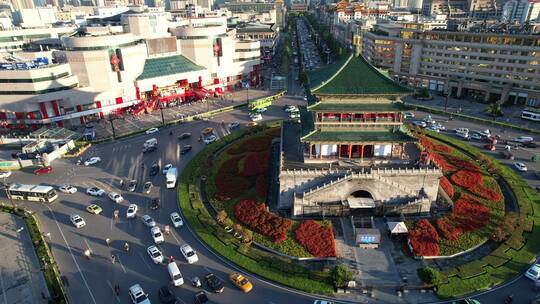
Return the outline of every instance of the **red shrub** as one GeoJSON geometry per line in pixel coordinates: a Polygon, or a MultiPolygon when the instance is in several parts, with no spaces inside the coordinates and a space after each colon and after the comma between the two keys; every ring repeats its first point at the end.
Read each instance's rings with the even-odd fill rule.
{"type": "Polygon", "coordinates": [[[409,229],[409,239],[414,252],[418,256],[435,256],[439,255],[439,244],[438,246],[439,236],[437,231],[429,221],[425,219],[420,219],[422,220],[417,221],[413,229],[409,229]]]}
{"type": "Polygon", "coordinates": [[[445,176],[442,176],[440,179],[440,185],[441,187],[450,198],[454,198],[453,197],[455,193],[453,185],[450,182],[445,176]]]}
{"type": "Polygon", "coordinates": [[[292,227],[292,221],[288,219],[280,217],[266,210],[265,204],[259,203],[252,200],[242,200],[234,206],[234,213],[236,218],[245,225],[263,235],[270,237],[275,243],[279,243],[283,241],[287,238],[287,231],[292,227]]]}
{"type": "Polygon", "coordinates": [[[250,138],[246,140],[242,143],[242,148],[249,152],[260,152],[269,150],[273,137],[267,136],[260,136],[258,137],[250,138]]]}
{"type": "Polygon", "coordinates": [[[450,153],[454,150],[449,146],[444,144],[437,144],[435,143],[431,140],[425,137],[421,137],[420,139],[420,143],[426,150],[431,151],[435,151],[443,153],[450,153]]]}
{"type": "Polygon", "coordinates": [[[264,152],[260,152],[252,153],[248,154],[245,159],[244,168],[242,174],[244,176],[250,176],[262,174],[267,172],[269,166],[270,154],[268,150],[264,152]]]}
{"type": "Polygon", "coordinates": [[[475,163],[471,161],[473,160],[468,160],[453,156],[449,155],[450,156],[447,156],[448,161],[455,166],[461,169],[464,169],[472,171],[479,171],[480,167],[475,163]]]}
{"type": "Polygon", "coordinates": [[[311,220],[306,220],[299,225],[295,232],[295,236],[299,243],[303,246],[313,255],[317,257],[336,257],[336,248],[334,238],[333,230],[331,226],[327,227],[321,225],[315,221],[311,220]]]}
{"type": "Polygon", "coordinates": [[[482,184],[477,184],[467,190],[483,198],[492,202],[496,202],[500,201],[503,197],[503,196],[499,189],[491,189],[487,187],[482,184]]]}
{"type": "Polygon", "coordinates": [[[434,153],[430,153],[429,156],[433,162],[445,172],[451,172],[456,170],[456,168],[452,165],[447,162],[441,155],[434,153]]]}
{"type": "Polygon", "coordinates": [[[459,227],[464,231],[474,231],[479,229],[483,227],[489,223],[491,211],[488,207],[482,204],[477,202],[460,198],[454,204],[453,217],[454,221],[458,223],[459,227]]]}
{"type": "Polygon", "coordinates": [[[215,177],[216,192],[215,197],[219,199],[229,198],[235,198],[241,195],[245,191],[253,186],[254,182],[252,179],[245,178],[239,174],[238,169],[238,162],[242,157],[233,157],[222,164],[217,173],[215,177]]]}
{"type": "Polygon", "coordinates": [[[451,216],[447,217],[442,217],[437,219],[436,222],[437,227],[441,233],[443,237],[449,240],[456,240],[459,235],[463,232],[458,223],[453,220],[451,216]]]}
{"type": "Polygon", "coordinates": [[[454,173],[451,177],[452,182],[460,186],[467,188],[469,188],[483,182],[483,176],[477,172],[466,170],[459,170],[458,172],[454,173]]]}
{"type": "Polygon", "coordinates": [[[266,173],[261,175],[259,175],[256,180],[256,193],[262,197],[266,198],[268,190],[268,181],[266,173]]]}

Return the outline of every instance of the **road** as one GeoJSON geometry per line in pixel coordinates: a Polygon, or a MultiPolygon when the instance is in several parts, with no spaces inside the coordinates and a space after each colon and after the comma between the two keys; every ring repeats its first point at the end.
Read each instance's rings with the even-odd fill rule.
{"type": "MultiPolygon", "coordinates": [[[[103,162],[91,167],[77,166],[74,159],[59,160],[54,163],[54,173],[44,176],[36,176],[28,172],[15,172],[7,181],[37,184],[48,184],[57,186],[68,183],[77,187],[79,192],[72,194],[60,194],[60,198],[52,204],[42,204],[27,202],[16,202],[35,211],[45,232],[51,232],[51,248],[62,275],[66,277],[70,303],[129,303],[127,288],[138,282],[149,295],[153,303],[159,303],[157,291],[160,286],[169,285],[170,280],[165,265],[154,265],[146,252],[146,248],[153,244],[149,229],[139,220],[142,214],[150,214],[162,229],[164,225],[170,225],[169,214],[178,210],[176,191],[165,189],[163,174],[150,178],[148,172],[153,162],[174,163],[180,170],[205,146],[197,140],[201,130],[209,126],[214,127],[219,138],[230,132],[222,126],[221,121],[227,122],[238,121],[242,124],[248,122],[247,110],[243,109],[221,115],[213,121],[196,121],[161,130],[158,134],[138,136],[95,146],[86,152],[85,157],[100,156],[103,162]],[[105,196],[99,199],[85,194],[86,188],[96,186],[108,191],[120,192],[126,200],[118,205],[105,196]],[[155,136],[159,143],[158,151],[143,155],[141,151],[144,141],[155,136]],[[120,178],[135,179],[140,183],[134,193],[120,190],[120,178]],[[88,224],[78,230],[69,222],[69,215],[80,214],[88,224]],[[125,214],[129,202],[139,205],[138,218],[126,219],[125,214]],[[97,202],[103,209],[102,215],[92,215],[84,210],[90,203],[97,202]],[[193,134],[191,139],[180,141],[168,134],[171,129],[176,135],[186,131],[193,134]],[[161,200],[161,209],[154,211],[149,209],[150,198],[158,196],[161,200]],[[150,194],[141,194],[142,184],[150,179],[155,186],[150,194]],[[186,155],[179,155],[180,145],[191,144],[194,149],[186,155]],[[117,298],[112,291],[115,284],[120,284],[121,295],[117,298]],[[88,261],[82,253],[88,247],[93,254],[88,261]],[[120,219],[114,220],[112,214],[115,209],[120,210],[120,219]],[[130,250],[127,254],[122,249],[124,242],[130,243],[130,250]],[[111,253],[117,256],[117,262],[112,264],[111,253]],[[106,237],[113,241],[109,248],[105,242],[106,237]]],[[[174,256],[187,283],[174,291],[186,303],[192,303],[194,293],[198,290],[189,284],[189,278],[196,276],[202,277],[210,271],[226,282],[224,294],[210,294],[210,300],[214,303],[313,303],[313,297],[301,293],[291,292],[248,275],[254,284],[253,291],[245,295],[228,281],[228,274],[238,270],[224,262],[200,243],[186,226],[173,231],[170,236],[165,236],[165,243],[159,245],[166,257],[174,256]],[[196,251],[199,257],[199,263],[188,265],[180,254],[179,245],[189,243],[196,251]]],[[[285,118],[280,105],[273,105],[265,115],[265,119],[285,118]]],[[[281,102],[296,103],[301,100],[285,99],[281,102]]]]}

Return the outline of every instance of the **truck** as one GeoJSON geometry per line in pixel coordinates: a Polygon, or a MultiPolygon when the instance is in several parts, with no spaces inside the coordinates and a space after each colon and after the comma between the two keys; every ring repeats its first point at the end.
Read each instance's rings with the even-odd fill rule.
{"type": "Polygon", "coordinates": [[[176,167],[172,167],[170,168],[169,168],[165,175],[166,179],[166,188],[168,189],[175,188],[176,182],[178,176],[178,172],[176,167]]]}

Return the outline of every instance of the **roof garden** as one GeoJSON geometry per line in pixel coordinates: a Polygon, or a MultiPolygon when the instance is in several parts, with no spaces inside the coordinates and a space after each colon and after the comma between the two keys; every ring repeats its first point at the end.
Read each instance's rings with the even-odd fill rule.
{"type": "Polygon", "coordinates": [[[404,110],[404,107],[402,103],[395,102],[389,103],[322,103],[320,102],[313,105],[308,106],[308,110],[316,112],[332,112],[349,113],[370,112],[374,113],[389,112],[398,112],[404,110]]]}
{"type": "Polygon", "coordinates": [[[145,61],[143,72],[139,75],[138,80],[142,80],[152,78],[165,76],[190,72],[194,71],[203,70],[204,68],[195,64],[191,61],[185,57],[181,55],[175,55],[164,57],[150,58],[145,61]]]}
{"type": "Polygon", "coordinates": [[[396,83],[392,80],[384,76],[368,63],[361,57],[352,57],[342,69],[338,69],[337,73],[322,85],[311,90],[314,95],[401,95],[409,93],[410,90],[396,83]]]}
{"type": "Polygon", "coordinates": [[[390,131],[322,131],[318,130],[302,137],[301,140],[304,142],[336,143],[341,143],[345,142],[350,143],[391,143],[414,142],[416,139],[402,132],[398,131],[394,132],[390,131]]]}

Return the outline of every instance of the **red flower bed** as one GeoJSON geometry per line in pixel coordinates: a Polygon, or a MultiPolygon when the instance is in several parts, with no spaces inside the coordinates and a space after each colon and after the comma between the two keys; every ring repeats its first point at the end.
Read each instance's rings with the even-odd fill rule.
{"type": "Polygon", "coordinates": [[[458,172],[454,173],[451,177],[452,182],[458,185],[463,187],[468,188],[475,186],[475,185],[483,183],[483,176],[477,172],[466,170],[459,170],[458,172]]]}
{"type": "Polygon", "coordinates": [[[445,192],[452,199],[455,193],[453,185],[450,182],[445,176],[442,176],[440,179],[440,185],[445,192]]]}
{"type": "Polygon", "coordinates": [[[268,190],[268,183],[267,176],[266,174],[262,174],[257,177],[255,185],[256,185],[256,193],[262,197],[266,198],[268,190]]]}
{"type": "Polygon", "coordinates": [[[234,213],[236,218],[251,229],[256,231],[261,234],[270,237],[275,243],[279,243],[285,240],[287,232],[292,226],[292,221],[288,219],[280,217],[266,210],[265,204],[259,203],[252,200],[242,200],[234,206],[234,213]]]}
{"type": "Polygon", "coordinates": [[[215,197],[219,199],[223,199],[225,198],[229,199],[238,197],[245,191],[253,186],[254,180],[246,178],[240,175],[238,171],[238,162],[242,157],[234,157],[224,162],[219,169],[215,177],[216,192],[215,197]]]}
{"type": "Polygon", "coordinates": [[[244,168],[242,174],[244,176],[250,176],[262,174],[267,172],[269,166],[270,154],[268,150],[264,152],[257,152],[248,154],[245,159],[244,168]]]}
{"type": "Polygon", "coordinates": [[[425,149],[444,153],[450,153],[454,150],[449,146],[444,144],[437,144],[435,143],[431,140],[425,137],[421,137],[420,139],[420,143],[425,149]]]}
{"type": "Polygon", "coordinates": [[[445,158],[444,159],[441,155],[434,153],[430,153],[429,156],[434,163],[438,166],[445,172],[449,172],[456,171],[456,168],[452,165],[447,162],[445,158]]]}
{"type": "Polygon", "coordinates": [[[457,157],[448,155],[447,158],[450,163],[459,168],[468,170],[473,171],[479,171],[480,167],[476,164],[474,162],[457,157]]]}
{"type": "Polygon", "coordinates": [[[477,230],[483,227],[489,223],[491,211],[488,207],[482,204],[460,198],[454,204],[453,217],[455,221],[459,223],[459,227],[464,231],[472,231],[477,230]]]}
{"type": "Polygon", "coordinates": [[[438,246],[439,236],[437,231],[429,221],[425,219],[420,219],[422,220],[417,221],[414,228],[409,230],[409,237],[410,243],[414,251],[417,256],[435,256],[439,255],[439,244],[438,246]]]}
{"type": "Polygon", "coordinates": [[[503,197],[503,196],[499,189],[491,189],[487,187],[482,184],[477,184],[467,190],[483,198],[492,202],[496,202],[500,201],[503,197]]]}
{"type": "Polygon", "coordinates": [[[264,151],[269,150],[273,137],[264,135],[255,137],[244,140],[232,147],[228,148],[226,152],[230,155],[234,155],[243,154],[247,152],[260,152],[264,151]]]}
{"type": "Polygon", "coordinates": [[[450,240],[456,240],[457,238],[463,231],[457,222],[453,220],[454,219],[450,216],[451,217],[443,217],[436,220],[436,224],[443,237],[450,240]]]}
{"type": "Polygon", "coordinates": [[[336,250],[332,226],[326,227],[321,225],[315,221],[311,220],[306,220],[299,225],[295,232],[295,236],[299,243],[303,246],[313,255],[317,257],[336,257],[336,250]]]}

